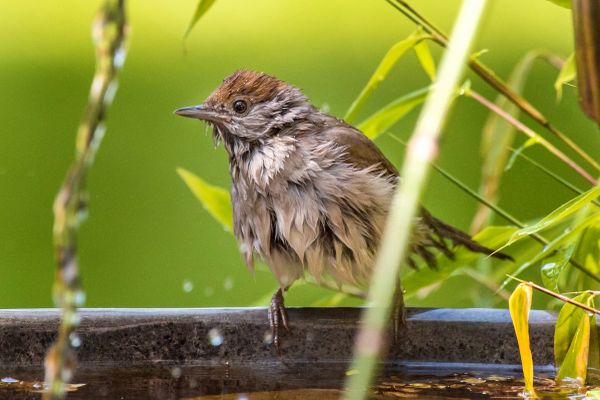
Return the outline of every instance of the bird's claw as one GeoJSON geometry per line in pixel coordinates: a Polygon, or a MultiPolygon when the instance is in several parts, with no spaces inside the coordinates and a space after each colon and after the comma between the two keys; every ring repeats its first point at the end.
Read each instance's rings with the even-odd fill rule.
{"type": "Polygon", "coordinates": [[[283,326],[286,331],[290,332],[283,296],[283,291],[280,287],[273,296],[268,311],[268,316],[272,334],[273,342],[279,355],[281,355],[281,350],[280,327],[283,326]]]}

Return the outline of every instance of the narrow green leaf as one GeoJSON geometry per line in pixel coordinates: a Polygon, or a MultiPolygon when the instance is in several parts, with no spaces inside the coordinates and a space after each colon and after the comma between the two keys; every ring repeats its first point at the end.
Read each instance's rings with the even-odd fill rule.
{"type": "Polygon", "coordinates": [[[585,269],[597,275],[600,275],[600,222],[595,222],[597,223],[590,224],[583,232],[575,251],[574,258],[580,262],[585,269]]]}
{"type": "Polygon", "coordinates": [[[407,51],[423,40],[432,37],[423,33],[420,27],[408,37],[398,42],[391,47],[380,62],[378,66],[365,86],[359,95],[354,101],[347,112],[344,118],[348,123],[352,123],[362,108],[366,101],[379,84],[386,78],[392,68],[407,51]]]}
{"type": "Polygon", "coordinates": [[[556,378],[557,381],[570,380],[575,379],[581,385],[585,384],[588,362],[588,356],[590,337],[590,316],[584,315],[579,321],[576,332],[572,339],[568,350],[563,361],[556,378]]]}
{"type": "Polygon", "coordinates": [[[210,8],[214,4],[216,0],[198,0],[197,6],[193,16],[185,32],[184,37],[185,39],[189,35],[194,27],[200,19],[210,8]]]}
{"type": "MultiPolygon", "coordinates": [[[[475,260],[481,257],[481,255],[470,251],[462,247],[456,248],[455,259],[451,260],[441,255],[437,257],[437,269],[433,269],[425,267],[421,268],[417,271],[410,269],[405,269],[405,273],[401,278],[403,287],[405,291],[405,298],[410,298],[414,296],[421,290],[429,286],[436,284],[441,283],[458,271],[461,268],[470,265],[475,260]]],[[[480,232],[474,236],[474,240],[483,245],[490,248],[496,248],[512,235],[517,228],[510,226],[491,226],[485,228],[480,232]]]]}
{"type": "MultiPolygon", "coordinates": [[[[565,61],[554,84],[555,89],[557,94],[557,99],[560,100],[562,96],[562,91],[563,85],[569,82],[574,80],[576,77],[576,66],[575,55],[573,52],[565,61]]],[[[570,5],[570,0],[568,2],[570,5]]]]}
{"type": "Polygon", "coordinates": [[[564,8],[570,9],[572,8],[571,1],[572,0],[548,0],[551,2],[555,4],[564,8]]]}
{"type": "Polygon", "coordinates": [[[600,196],[600,185],[598,185],[581,194],[559,207],[543,218],[537,223],[519,230],[513,235],[504,247],[508,246],[521,239],[548,228],[566,220],[571,215],[584,206],[590,203],[600,196]]]}
{"type": "Polygon", "coordinates": [[[534,145],[540,142],[537,136],[536,136],[529,138],[524,144],[515,149],[510,158],[506,164],[505,171],[507,171],[511,169],[517,157],[521,155],[525,149],[534,145]]]}
{"type": "Polygon", "coordinates": [[[232,232],[232,210],[229,192],[222,188],[208,183],[199,177],[184,168],[177,168],[177,172],[189,188],[210,214],[214,218],[228,231],[232,232]]]}
{"type": "Polygon", "coordinates": [[[421,41],[414,46],[414,50],[421,66],[428,76],[432,82],[434,81],[436,72],[436,68],[435,63],[428,45],[426,41],[421,41]]]}
{"type": "Polygon", "coordinates": [[[536,397],[533,385],[533,362],[530,344],[528,321],[529,314],[532,302],[532,287],[521,282],[516,288],[509,298],[509,309],[518,343],[522,366],[525,385],[525,392],[530,396],[536,397]]]}
{"type": "MultiPolygon", "coordinates": [[[[599,221],[600,219],[600,212],[589,216],[581,222],[572,227],[561,234],[545,245],[542,251],[538,252],[531,258],[524,263],[515,271],[511,275],[515,277],[519,275],[528,268],[547,258],[560,248],[569,246],[576,241],[577,238],[586,227],[599,221]]],[[[513,278],[507,278],[500,287],[504,287],[513,278]]],[[[506,245],[499,249],[500,252],[506,245]]]]}
{"type": "Polygon", "coordinates": [[[560,293],[558,282],[560,275],[569,261],[575,249],[575,244],[573,244],[564,249],[558,251],[553,255],[542,261],[542,265],[540,271],[544,287],[558,293],[560,293]]]}
{"type": "Polygon", "coordinates": [[[378,111],[359,124],[357,128],[363,132],[368,137],[373,140],[401,119],[413,109],[424,101],[428,92],[428,88],[422,88],[399,98],[378,111]]]}
{"type": "MultiPolygon", "coordinates": [[[[512,159],[508,162],[510,149],[513,144],[516,133],[514,126],[494,112],[490,112],[483,129],[481,145],[481,153],[483,158],[481,182],[479,193],[492,202],[496,202],[501,180],[504,172],[510,168],[512,159]]],[[[516,93],[522,93],[527,78],[535,61],[546,56],[544,52],[534,50],[528,52],[517,64],[512,71],[506,84],[516,93]]],[[[498,95],[495,101],[495,105],[504,110],[514,118],[518,119],[520,112],[519,108],[502,95],[498,95]]],[[[486,222],[489,215],[489,210],[480,205],[472,225],[472,229],[479,230],[486,222]]]]}

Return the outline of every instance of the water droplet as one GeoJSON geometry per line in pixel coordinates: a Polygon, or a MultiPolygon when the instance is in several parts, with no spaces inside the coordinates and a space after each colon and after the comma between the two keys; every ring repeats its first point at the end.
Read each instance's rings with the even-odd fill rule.
{"type": "Polygon", "coordinates": [[[189,293],[194,289],[194,285],[192,281],[188,279],[184,279],[183,284],[183,291],[187,293],[189,293]]]}
{"type": "Polygon", "coordinates": [[[33,383],[32,387],[37,389],[42,387],[43,386],[39,383],[33,383]]]}
{"type": "Polygon", "coordinates": [[[204,291],[204,295],[207,297],[211,297],[214,293],[214,289],[211,287],[205,287],[204,291]]]}
{"type": "Polygon", "coordinates": [[[77,348],[81,346],[81,340],[79,336],[74,332],[73,332],[69,335],[69,339],[72,347],[77,348]]]}
{"type": "Polygon", "coordinates": [[[249,397],[248,396],[244,394],[240,394],[237,398],[237,400],[249,400],[249,397]]]}
{"type": "Polygon", "coordinates": [[[85,292],[81,290],[77,290],[74,294],[74,302],[77,307],[81,307],[84,305],[86,297],[85,294],[85,292]]]}
{"type": "Polygon", "coordinates": [[[232,277],[227,277],[224,282],[224,289],[225,291],[229,291],[232,290],[233,286],[234,286],[234,282],[232,277]]]}
{"type": "Polygon", "coordinates": [[[263,339],[263,343],[268,345],[273,343],[273,336],[271,331],[266,331],[264,334],[263,339]]]}
{"type": "Polygon", "coordinates": [[[176,379],[180,378],[182,374],[182,372],[181,368],[177,367],[175,367],[171,369],[171,376],[176,379]]]}
{"type": "Polygon", "coordinates": [[[219,346],[223,343],[224,339],[221,333],[217,328],[212,328],[208,333],[208,337],[211,344],[211,345],[215,346],[219,346]]]}
{"type": "Polygon", "coordinates": [[[1,382],[6,383],[15,383],[19,382],[18,380],[11,377],[5,377],[1,379],[1,382]]]}

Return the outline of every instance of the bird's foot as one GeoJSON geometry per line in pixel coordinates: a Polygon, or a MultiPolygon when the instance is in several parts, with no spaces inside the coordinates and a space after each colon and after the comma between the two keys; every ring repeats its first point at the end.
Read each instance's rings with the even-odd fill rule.
{"type": "Polygon", "coordinates": [[[284,303],[283,291],[280,287],[272,297],[268,313],[269,323],[271,328],[273,341],[279,355],[281,355],[281,348],[280,329],[282,325],[288,333],[290,331],[288,325],[287,314],[284,303]]]}

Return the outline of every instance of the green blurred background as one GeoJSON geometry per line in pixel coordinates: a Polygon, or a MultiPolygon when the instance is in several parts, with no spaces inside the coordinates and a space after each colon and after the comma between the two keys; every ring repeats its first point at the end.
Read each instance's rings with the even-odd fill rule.
{"type": "MultiPolygon", "coordinates": [[[[388,48],[415,27],[383,0],[291,0],[218,1],[184,43],[182,36],[195,8],[195,0],[164,1],[146,0],[129,3],[131,34],[129,50],[116,99],[109,113],[108,130],[89,176],[90,214],[80,233],[80,264],[89,307],[159,307],[238,306],[261,304],[277,283],[264,269],[252,277],[244,266],[233,238],[209,217],[175,173],[176,166],[186,167],[213,183],[228,186],[227,160],[222,149],[215,149],[202,123],[173,116],[174,108],[200,103],[225,76],[242,67],[269,72],[302,88],[317,106],[327,105],[333,114],[342,116],[388,48]]],[[[94,54],[90,38],[90,23],[101,2],[72,0],[0,2],[0,307],[50,307],[53,269],[51,204],[72,159],[75,132],[87,98],[94,66],[94,54]]],[[[490,50],[481,58],[505,78],[527,50],[540,47],[566,57],[572,50],[571,13],[544,0],[504,0],[493,3],[477,47],[490,50]]],[[[488,113],[470,100],[459,99],[446,132],[439,163],[474,189],[478,186],[481,162],[479,147],[482,126],[488,113]]],[[[568,86],[559,105],[551,84],[558,73],[546,64],[537,64],[524,94],[591,154],[600,154],[600,141],[595,128],[578,110],[575,90],[568,86]]],[[[522,161],[504,176],[501,206],[524,220],[540,216],[568,199],[571,194],[522,161]]],[[[434,173],[424,203],[436,215],[467,230],[477,204],[434,173]]],[[[398,96],[429,84],[412,53],[405,57],[371,99],[362,117],[398,96]]],[[[445,306],[489,305],[495,295],[464,277],[451,278],[440,290],[414,304],[445,306]]],[[[429,18],[449,32],[459,1],[420,0],[411,2],[429,18]]],[[[309,305],[328,292],[306,285],[290,292],[289,305],[309,305]]],[[[585,183],[536,148],[528,153],[581,186],[585,183]]],[[[377,141],[396,164],[401,160],[402,149],[389,137],[377,141]]],[[[410,134],[417,115],[416,111],[392,130],[404,139],[410,134]]],[[[472,77],[474,87],[493,99],[494,95],[479,79],[472,77]]]]}

